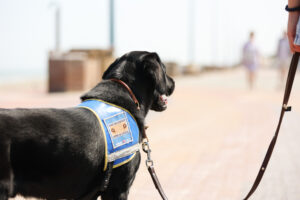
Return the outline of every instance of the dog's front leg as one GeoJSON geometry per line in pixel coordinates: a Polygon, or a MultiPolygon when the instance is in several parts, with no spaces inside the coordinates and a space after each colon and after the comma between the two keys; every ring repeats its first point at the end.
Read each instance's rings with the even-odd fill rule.
{"type": "MultiPolygon", "coordinates": [[[[125,181],[117,181],[117,184],[121,184],[120,185],[116,187],[115,183],[114,185],[114,180],[111,180],[112,183],[111,184],[107,189],[106,191],[101,194],[101,199],[104,200],[126,200],[128,199],[129,189],[132,184],[132,183],[134,179],[135,175],[133,175],[133,176],[125,181]]],[[[121,175],[120,178],[122,178],[121,175]]]]}
{"type": "Polygon", "coordinates": [[[2,138],[0,136],[0,200],[7,200],[12,193],[13,191],[13,185],[12,180],[13,182],[13,176],[11,167],[10,162],[10,142],[8,139],[2,138]]]}
{"type": "Polygon", "coordinates": [[[131,161],[131,163],[124,167],[126,169],[122,169],[122,167],[114,169],[115,170],[112,175],[108,189],[101,195],[102,199],[103,200],[127,200],[128,198],[129,190],[135,178],[135,174],[139,166],[140,160],[140,155],[138,151],[137,154],[135,158],[131,161]]]}
{"type": "Polygon", "coordinates": [[[110,190],[110,191],[105,192],[102,196],[101,194],[101,199],[104,200],[126,200],[128,199],[128,195],[129,191],[127,191],[123,192],[110,190]]]}
{"type": "Polygon", "coordinates": [[[94,190],[91,192],[85,195],[84,196],[77,199],[75,200],[97,200],[100,195],[100,193],[98,189],[97,189],[95,190],[94,190]]]}

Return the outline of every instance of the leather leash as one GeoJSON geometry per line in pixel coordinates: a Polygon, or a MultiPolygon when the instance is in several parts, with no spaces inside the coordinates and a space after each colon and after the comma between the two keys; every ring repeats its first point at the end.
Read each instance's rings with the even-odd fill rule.
{"type": "MultiPolygon", "coordinates": [[[[163,200],[168,200],[167,196],[165,194],[161,185],[159,181],[153,165],[153,161],[151,158],[151,150],[149,144],[149,140],[146,134],[146,129],[149,127],[145,127],[142,131],[142,148],[145,153],[147,153],[146,165],[149,173],[155,186],[163,200]]],[[[119,83],[125,87],[127,89],[136,105],[137,105],[137,109],[140,110],[140,106],[138,101],[134,94],[128,85],[124,82],[118,79],[109,79],[112,81],[119,83]]]]}
{"type": "Polygon", "coordinates": [[[159,181],[155,171],[154,168],[153,164],[154,164],[152,159],[151,158],[151,149],[149,145],[149,141],[146,134],[145,129],[144,130],[142,134],[143,136],[142,148],[145,153],[147,153],[146,165],[149,173],[150,173],[152,180],[155,186],[163,200],[169,200],[164,192],[162,187],[159,181]]]}
{"type": "Polygon", "coordinates": [[[281,112],[279,120],[276,131],[270,144],[262,164],[260,168],[257,176],[253,184],[251,189],[247,195],[244,199],[245,200],[246,200],[254,193],[260,182],[266,170],[267,166],[272,154],[280,129],[283,118],[286,111],[291,111],[291,107],[287,106],[292,88],[294,79],[296,73],[299,57],[299,53],[297,52],[293,55],[290,66],[286,83],[285,91],[283,101],[281,112]]]}

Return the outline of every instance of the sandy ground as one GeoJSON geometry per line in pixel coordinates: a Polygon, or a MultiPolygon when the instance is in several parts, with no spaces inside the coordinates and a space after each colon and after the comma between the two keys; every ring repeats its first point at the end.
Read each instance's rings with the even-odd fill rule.
{"type": "MultiPolygon", "coordinates": [[[[166,193],[170,200],[224,200],[243,199],[253,183],[277,124],[283,95],[283,90],[278,89],[277,71],[264,69],[259,72],[254,90],[250,91],[247,87],[245,77],[245,72],[241,69],[231,71],[212,73],[196,76],[176,78],[176,89],[169,102],[169,107],[165,112],[159,113],[151,112],[146,120],[150,127],[147,132],[150,139],[155,168],[166,193]]],[[[299,149],[300,139],[300,77],[297,75],[290,102],[293,107],[293,111],[286,114],[276,147],[264,177],[256,192],[251,199],[256,200],[300,200],[300,194],[300,153],[299,149]]],[[[46,94],[44,82],[35,81],[21,85],[0,86],[0,107],[12,108],[17,107],[69,107],[78,104],[80,93],[68,93],[46,94]]],[[[153,184],[144,164],[145,154],[135,181],[130,192],[129,199],[136,200],[155,200],[160,198],[153,184]]]]}

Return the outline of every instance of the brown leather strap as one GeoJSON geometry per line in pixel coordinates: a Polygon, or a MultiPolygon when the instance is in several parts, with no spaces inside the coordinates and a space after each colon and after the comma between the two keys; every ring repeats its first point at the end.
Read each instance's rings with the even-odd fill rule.
{"type": "Polygon", "coordinates": [[[288,103],[293,84],[294,78],[296,73],[299,57],[299,53],[295,53],[292,58],[286,84],[285,90],[282,107],[280,116],[276,131],[270,144],[264,159],[257,176],[253,184],[251,189],[247,195],[244,199],[245,200],[246,200],[254,193],[260,182],[266,170],[267,166],[272,154],[280,129],[282,121],[285,111],[290,111],[292,107],[287,107],[288,103]]]}
{"type": "Polygon", "coordinates": [[[134,94],[128,85],[124,82],[118,79],[114,79],[114,78],[109,80],[119,83],[125,87],[128,91],[132,98],[134,102],[137,106],[137,109],[140,110],[140,106],[138,101],[134,94]]]}
{"type": "Polygon", "coordinates": [[[142,132],[142,137],[143,141],[145,138],[148,142],[148,136],[147,138],[146,129],[149,127],[144,127],[143,131],[142,132]]]}
{"type": "Polygon", "coordinates": [[[146,131],[145,130],[147,128],[146,126],[144,130],[143,133],[143,138],[142,147],[143,151],[147,154],[146,164],[148,171],[149,172],[153,182],[155,186],[163,200],[167,200],[168,199],[164,192],[162,187],[159,181],[155,171],[154,168],[153,164],[154,164],[153,160],[151,158],[151,149],[149,145],[149,141],[146,135],[146,131]]]}
{"type": "Polygon", "coordinates": [[[159,192],[159,193],[161,196],[163,200],[168,200],[167,196],[165,194],[159,181],[153,166],[148,166],[148,170],[150,174],[156,188],[159,192]]]}

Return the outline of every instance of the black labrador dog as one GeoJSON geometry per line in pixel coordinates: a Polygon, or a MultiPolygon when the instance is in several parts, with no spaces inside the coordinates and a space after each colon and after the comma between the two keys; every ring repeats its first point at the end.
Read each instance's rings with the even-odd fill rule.
{"type": "MultiPolygon", "coordinates": [[[[103,135],[98,121],[93,113],[86,109],[77,107],[62,109],[0,109],[0,200],[5,200],[18,194],[28,197],[36,197],[46,199],[96,199],[99,195],[104,200],[116,199],[120,200],[127,199],[129,191],[140,163],[140,155],[139,151],[132,160],[124,165],[113,169],[107,174],[103,172],[105,148],[103,135]],[[105,176],[110,177],[105,191],[100,190],[105,176]]],[[[106,70],[100,83],[81,97],[82,100],[91,99],[100,99],[125,108],[133,115],[137,122],[140,132],[144,129],[144,120],[149,110],[162,111],[167,108],[164,96],[170,96],[174,89],[175,83],[166,73],[166,69],[157,54],[141,51],[134,51],[119,58],[106,70]],[[121,84],[109,79],[120,79],[130,87],[140,104],[140,111],[137,107],[126,88],[121,84]]]]}

